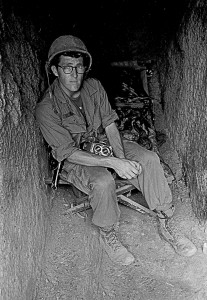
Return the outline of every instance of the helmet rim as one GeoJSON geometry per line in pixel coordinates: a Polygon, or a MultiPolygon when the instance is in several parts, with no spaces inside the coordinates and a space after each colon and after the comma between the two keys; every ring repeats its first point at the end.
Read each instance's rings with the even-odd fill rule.
{"type": "Polygon", "coordinates": [[[88,70],[91,68],[92,62],[92,57],[90,53],[88,51],[84,43],[78,38],[74,36],[70,35],[59,36],[55,41],[54,39],[53,43],[52,43],[48,52],[48,60],[46,64],[48,66],[49,66],[52,59],[57,55],[64,52],[70,52],[70,51],[82,53],[88,55],[89,59],[89,63],[88,70]]]}

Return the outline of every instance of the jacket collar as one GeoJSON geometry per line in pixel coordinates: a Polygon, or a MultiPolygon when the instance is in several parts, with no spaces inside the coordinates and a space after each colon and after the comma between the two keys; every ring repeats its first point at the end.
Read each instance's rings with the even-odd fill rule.
{"type": "MultiPolygon", "coordinates": [[[[92,96],[99,90],[93,86],[95,85],[92,85],[93,81],[89,79],[84,81],[81,91],[81,96],[83,100],[83,105],[89,131],[93,129],[93,123],[94,113],[97,108],[92,96]]],[[[68,103],[72,103],[71,102],[69,98],[61,89],[59,83],[57,79],[54,79],[56,80],[52,83],[51,88],[53,94],[56,98],[58,102],[59,101],[65,104],[67,103],[67,100],[69,100],[70,101],[68,103]]]]}
{"type": "MultiPolygon", "coordinates": [[[[66,103],[67,99],[67,95],[61,90],[57,77],[52,84],[52,90],[54,94],[58,96],[58,100],[62,102],[62,103],[66,103]]],[[[81,89],[81,94],[92,96],[93,94],[97,92],[97,88],[96,88],[91,84],[90,80],[84,80],[83,85],[81,89]]]]}
{"type": "Polygon", "coordinates": [[[87,81],[86,79],[83,83],[83,85],[82,89],[90,95],[88,96],[91,96],[95,93],[97,92],[97,88],[93,87],[95,86],[91,84],[91,80],[89,78],[87,81]]]}

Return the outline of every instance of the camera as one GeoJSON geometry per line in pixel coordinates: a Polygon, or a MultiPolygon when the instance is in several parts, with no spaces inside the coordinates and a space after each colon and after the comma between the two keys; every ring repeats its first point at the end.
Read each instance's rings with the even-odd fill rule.
{"type": "Polygon", "coordinates": [[[82,146],[82,149],[89,152],[99,155],[107,157],[108,156],[113,156],[113,152],[112,147],[108,145],[104,142],[84,142],[82,146]]]}

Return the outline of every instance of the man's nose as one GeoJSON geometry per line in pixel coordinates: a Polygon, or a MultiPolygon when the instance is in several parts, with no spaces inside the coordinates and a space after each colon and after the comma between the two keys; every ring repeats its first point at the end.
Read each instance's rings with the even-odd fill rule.
{"type": "Polygon", "coordinates": [[[78,76],[77,69],[76,67],[73,67],[72,74],[75,78],[76,77],[78,76]]]}

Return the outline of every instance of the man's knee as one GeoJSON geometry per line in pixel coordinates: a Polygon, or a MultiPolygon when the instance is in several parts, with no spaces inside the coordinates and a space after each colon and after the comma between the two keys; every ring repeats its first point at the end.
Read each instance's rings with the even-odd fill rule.
{"type": "Polygon", "coordinates": [[[96,178],[90,185],[90,186],[92,189],[95,188],[101,190],[109,190],[114,189],[116,188],[115,183],[113,176],[109,173],[105,173],[100,176],[96,177],[96,178]]]}
{"type": "Polygon", "coordinates": [[[151,162],[155,162],[159,163],[160,161],[159,156],[153,151],[148,151],[147,150],[146,155],[145,157],[146,161],[151,162]]]}
{"type": "Polygon", "coordinates": [[[154,163],[156,164],[160,163],[160,160],[158,154],[153,151],[152,151],[145,149],[147,150],[143,151],[141,156],[140,157],[138,152],[138,155],[135,151],[134,157],[130,157],[130,159],[137,161],[144,164],[145,165],[149,163],[154,164],[154,163]]]}
{"type": "Polygon", "coordinates": [[[124,146],[127,160],[128,159],[133,160],[144,163],[144,164],[148,162],[155,162],[159,163],[160,161],[160,160],[157,154],[153,151],[148,150],[138,144],[134,142],[128,141],[124,141],[124,146]]]}

